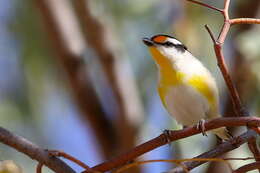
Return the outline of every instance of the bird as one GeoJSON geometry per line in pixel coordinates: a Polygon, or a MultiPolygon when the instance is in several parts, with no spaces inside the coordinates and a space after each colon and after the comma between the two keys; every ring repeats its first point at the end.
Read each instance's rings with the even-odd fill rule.
{"type": "MultiPolygon", "coordinates": [[[[220,117],[219,108],[219,95],[217,86],[214,78],[208,69],[188,50],[186,46],[174,37],[164,34],[158,34],[148,38],[143,38],[143,43],[147,46],[150,53],[157,66],[159,73],[158,88],[158,92],[163,105],[171,116],[172,116],[176,119],[177,123],[182,124],[184,127],[189,126],[196,125],[202,129],[203,135],[205,135],[204,128],[204,121],[220,117]]],[[[210,131],[223,140],[227,140],[231,137],[225,127],[214,129],[210,131]]]]}

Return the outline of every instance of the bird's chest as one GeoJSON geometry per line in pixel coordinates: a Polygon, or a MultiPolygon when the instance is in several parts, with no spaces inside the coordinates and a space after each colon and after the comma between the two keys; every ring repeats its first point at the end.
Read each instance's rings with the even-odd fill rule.
{"type": "Polygon", "coordinates": [[[183,84],[175,85],[177,86],[160,87],[158,88],[160,96],[162,100],[165,107],[171,116],[172,116],[180,123],[188,126],[197,123],[200,119],[204,119],[206,115],[206,113],[209,109],[209,105],[206,99],[197,91],[193,88],[188,85],[186,85],[182,83],[183,84]]]}
{"type": "Polygon", "coordinates": [[[160,71],[159,76],[158,88],[158,92],[162,101],[165,107],[165,98],[169,93],[172,88],[176,88],[175,87],[184,83],[185,75],[185,74],[179,71],[175,71],[175,70],[168,68],[170,69],[164,69],[160,71]]]}

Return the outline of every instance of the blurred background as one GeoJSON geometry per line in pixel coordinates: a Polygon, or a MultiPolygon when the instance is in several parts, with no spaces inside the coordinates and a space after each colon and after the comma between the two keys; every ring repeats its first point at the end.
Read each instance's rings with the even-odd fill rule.
{"type": "MultiPolygon", "coordinates": [[[[43,148],[63,150],[89,165],[94,166],[133,147],[161,134],[164,129],[182,129],[173,119],[168,116],[159,99],[156,88],[157,80],[157,69],[146,48],[141,41],[143,37],[148,37],[160,33],[173,35],[184,43],[194,55],[200,59],[210,70],[216,78],[220,93],[221,111],[224,116],[234,116],[228,93],[217,65],[211,40],[203,25],[208,24],[217,36],[223,22],[222,17],[219,13],[187,2],[182,0],[69,0],[0,0],[0,125],[5,128],[32,141],[43,148]]],[[[224,51],[230,72],[242,98],[243,102],[252,115],[258,115],[260,111],[259,107],[260,51],[260,28],[256,25],[240,25],[232,27],[224,46],[224,51]]],[[[215,136],[204,137],[200,134],[161,147],[142,156],[139,160],[191,158],[214,147],[216,140],[215,136]]],[[[13,160],[22,167],[23,172],[35,172],[37,162],[7,146],[0,144],[0,160],[13,160]]],[[[231,2],[230,17],[260,17],[260,1],[248,1],[239,0],[231,2]]],[[[151,163],[128,171],[137,173],[156,172],[164,172],[177,165],[166,163],[151,163]]],[[[196,168],[193,172],[228,172],[227,168],[222,164],[210,163],[196,168]]],[[[231,157],[246,157],[251,155],[246,145],[227,154],[231,157]]],[[[218,7],[222,7],[222,1],[213,1],[205,0],[205,2],[218,7]]],[[[231,161],[234,168],[246,163],[245,161],[231,161]]],[[[237,135],[246,129],[230,129],[237,135]]],[[[74,164],[67,162],[77,171],[84,170],[74,164]]],[[[53,172],[47,168],[44,168],[43,172],[53,172]]]]}

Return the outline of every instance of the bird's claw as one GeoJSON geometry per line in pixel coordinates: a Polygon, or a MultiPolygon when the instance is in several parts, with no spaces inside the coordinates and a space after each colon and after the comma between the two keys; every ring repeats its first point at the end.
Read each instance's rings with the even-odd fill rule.
{"type": "Polygon", "coordinates": [[[170,134],[169,130],[164,130],[163,133],[165,135],[167,143],[170,144],[171,142],[170,138],[170,134]]]}
{"type": "Polygon", "coordinates": [[[199,120],[199,121],[197,125],[197,129],[201,131],[203,136],[207,136],[207,134],[205,130],[205,121],[206,120],[203,119],[199,120]]]}

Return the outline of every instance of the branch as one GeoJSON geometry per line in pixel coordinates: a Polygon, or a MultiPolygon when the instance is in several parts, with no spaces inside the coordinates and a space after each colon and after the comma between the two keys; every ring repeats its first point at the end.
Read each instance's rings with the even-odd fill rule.
{"type": "Polygon", "coordinates": [[[198,1],[192,0],[186,0],[195,4],[196,4],[206,7],[210,9],[212,9],[222,13],[223,11],[223,10],[209,5],[198,1]]]}
{"type": "Polygon", "coordinates": [[[229,16],[228,12],[230,3],[230,0],[224,0],[224,9],[223,10],[224,14],[223,12],[224,18],[225,20],[229,20],[229,16]]]}
{"type": "Polygon", "coordinates": [[[48,150],[49,154],[49,155],[57,157],[62,157],[71,161],[72,162],[73,162],[78,165],[87,170],[92,171],[89,166],[84,163],[83,162],[68,154],[62,151],[56,150],[48,150]]]}
{"type": "MultiPolygon", "coordinates": [[[[194,135],[201,133],[199,129],[198,131],[196,124],[195,126],[189,127],[181,130],[171,131],[168,132],[167,135],[164,133],[153,139],[138,146],[137,146],[129,151],[112,159],[108,161],[92,167],[93,170],[103,172],[116,168],[125,164],[128,162],[133,160],[139,156],[163,145],[167,144],[169,140],[171,141],[175,141],[181,139],[194,135]]],[[[217,128],[227,126],[229,127],[234,126],[244,126],[255,127],[260,126],[260,118],[254,117],[238,117],[234,118],[219,118],[205,122],[205,131],[208,131],[217,128]]],[[[229,141],[234,145],[235,148],[236,142],[240,142],[234,138],[229,141]]],[[[87,170],[83,172],[87,173],[87,170]]]]}
{"type": "Polygon", "coordinates": [[[41,148],[35,144],[22,137],[16,135],[12,133],[1,127],[0,128],[0,141],[4,144],[9,146],[17,150],[18,151],[23,153],[30,157],[31,159],[36,160],[41,164],[43,164],[55,172],[60,173],[77,173],[65,163],[61,160],[55,157],[50,157],[48,151],[45,150],[41,148]]]}
{"type": "MultiPolygon", "coordinates": [[[[224,8],[220,11],[221,13],[224,17],[224,22],[218,38],[219,39],[215,40],[212,33],[210,29],[206,25],[206,28],[209,33],[212,40],[214,44],[214,48],[219,67],[222,73],[224,79],[229,91],[231,98],[234,110],[237,116],[249,116],[249,113],[243,109],[242,103],[236,88],[235,87],[228,72],[227,66],[226,65],[224,56],[222,51],[222,47],[223,45],[228,32],[231,26],[235,24],[241,24],[260,23],[260,19],[242,18],[235,19],[231,19],[230,20],[228,11],[229,11],[230,0],[224,0],[224,8]]],[[[260,153],[257,147],[256,141],[255,139],[248,141],[248,145],[250,150],[256,158],[256,161],[260,159],[257,159],[260,154],[260,153]]],[[[203,6],[209,6],[204,4],[199,4],[203,6]]],[[[196,2],[191,1],[194,3],[196,2]]],[[[259,171],[260,173],[260,168],[259,171]]]]}
{"type": "Polygon", "coordinates": [[[234,108],[235,112],[237,116],[241,116],[244,114],[244,110],[243,110],[241,101],[238,93],[237,90],[234,85],[230,76],[228,72],[227,66],[225,62],[221,44],[220,45],[218,41],[217,40],[214,44],[215,53],[217,57],[218,65],[222,73],[223,77],[225,80],[227,86],[229,90],[230,96],[231,94],[231,98],[234,108]]]}
{"type": "Polygon", "coordinates": [[[251,163],[243,166],[234,171],[233,173],[245,173],[253,170],[260,169],[260,162],[259,161],[257,162],[251,163]]]}
{"type": "MultiPolygon", "coordinates": [[[[230,157],[224,158],[220,157],[212,158],[201,158],[195,157],[195,158],[177,159],[157,159],[140,161],[136,161],[125,165],[114,171],[115,173],[119,173],[131,168],[132,168],[138,165],[142,165],[150,163],[160,162],[173,163],[181,167],[180,169],[179,171],[181,172],[181,171],[187,172],[189,171],[186,166],[182,163],[186,163],[194,161],[203,162],[220,162],[224,163],[233,171],[231,164],[228,162],[226,161],[239,161],[237,160],[243,161],[256,159],[253,157],[235,158],[230,157]],[[183,168],[182,171],[181,169],[182,168],[183,168]]],[[[171,171],[176,171],[180,168],[174,168],[174,169],[167,173],[171,173],[171,171]]]]}
{"type": "MultiPolygon", "coordinates": [[[[218,156],[222,155],[222,154],[235,149],[239,147],[243,144],[247,142],[249,140],[253,138],[257,135],[255,131],[251,130],[249,130],[243,134],[239,136],[234,138],[227,142],[225,142],[219,145],[215,148],[196,157],[195,158],[195,159],[202,158],[214,158],[218,156]]],[[[187,162],[181,163],[189,170],[191,170],[199,166],[204,163],[207,163],[204,161],[193,161],[191,162],[187,162]]],[[[178,167],[169,171],[168,173],[180,173],[184,172],[183,168],[179,167],[178,167]]]]}
{"type": "MultiPolygon", "coordinates": [[[[252,152],[256,162],[257,160],[259,163],[260,159],[260,153],[257,145],[256,138],[251,138],[248,142],[248,146],[251,152],[252,152]]],[[[260,172],[260,169],[258,169],[258,172],[260,172]]]]}
{"type": "Polygon", "coordinates": [[[216,40],[214,36],[214,35],[210,29],[208,25],[205,25],[205,27],[209,34],[211,38],[212,42],[214,42],[215,44],[216,40]]]}
{"type": "Polygon", "coordinates": [[[43,165],[42,163],[38,163],[36,169],[36,173],[42,173],[42,169],[43,165]]]}
{"type": "Polygon", "coordinates": [[[232,19],[229,21],[231,25],[240,24],[260,24],[260,19],[250,18],[234,18],[236,19],[232,19]]]}
{"type": "MultiPolygon", "coordinates": [[[[230,0],[225,0],[224,3],[224,8],[220,11],[221,13],[224,17],[224,23],[220,32],[217,40],[213,39],[212,38],[212,33],[208,27],[206,27],[206,28],[209,33],[214,44],[214,47],[216,56],[218,63],[218,65],[221,71],[226,84],[228,88],[229,94],[230,94],[234,109],[237,116],[240,116],[244,114],[244,112],[241,101],[236,88],[235,87],[228,72],[228,71],[223,54],[222,49],[222,47],[224,43],[226,37],[231,25],[229,17],[228,10],[230,2],[230,0]]],[[[188,0],[186,0],[194,3],[196,2],[188,0]]]]}

